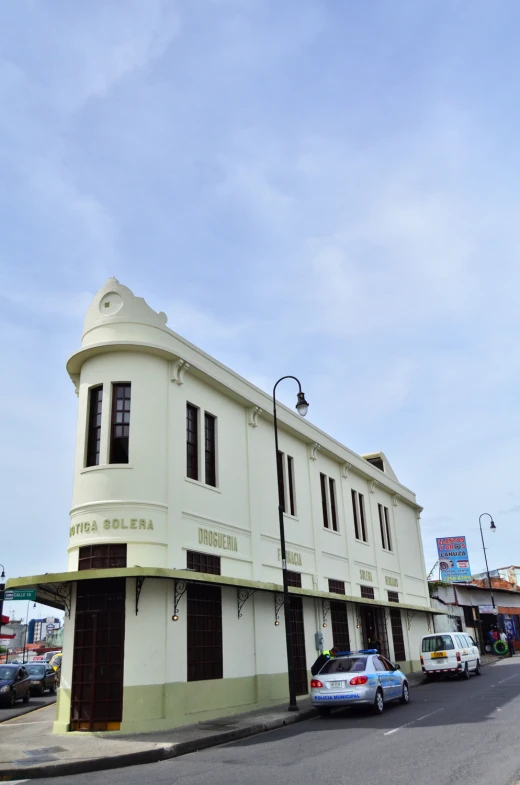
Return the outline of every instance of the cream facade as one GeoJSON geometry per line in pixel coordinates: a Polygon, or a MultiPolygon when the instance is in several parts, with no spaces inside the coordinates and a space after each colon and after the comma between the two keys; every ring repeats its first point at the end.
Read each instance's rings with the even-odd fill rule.
{"type": "MultiPolygon", "coordinates": [[[[36,586],[39,601],[66,608],[61,682],[55,732],[77,729],[130,732],[166,728],[283,701],[288,695],[272,398],[166,327],[166,314],[156,312],[113,278],[96,295],[86,317],[81,349],[70,358],[67,368],[79,397],[73,497],[69,528],[68,572],[11,580],[8,587],[36,586]],[[118,420],[130,430],[127,437],[117,435],[118,420]]],[[[399,483],[384,454],[360,457],[282,405],[278,405],[279,437],[284,470],[285,526],[299,670],[300,692],[307,686],[309,669],[320,649],[347,641],[353,650],[379,640],[388,657],[407,669],[419,669],[419,641],[433,626],[420,531],[420,508],[412,491],[399,483]]]]}

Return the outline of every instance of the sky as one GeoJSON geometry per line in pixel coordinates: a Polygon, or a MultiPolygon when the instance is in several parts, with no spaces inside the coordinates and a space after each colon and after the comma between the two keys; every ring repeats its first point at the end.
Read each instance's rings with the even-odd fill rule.
{"type": "MultiPolygon", "coordinates": [[[[0,477],[3,513],[1,559],[9,577],[66,569],[77,399],[64,367],[67,357],[79,348],[85,311],[96,292],[112,274],[168,318],[170,327],[267,391],[285,373],[299,376],[310,404],[309,420],[358,453],[384,450],[400,481],[413,490],[424,509],[421,524],[428,572],[436,561],[435,537],[466,534],[473,572],[484,569],[478,515],[491,512],[498,531],[487,539],[490,568],[520,563],[520,490],[517,479],[520,376],[518,292],[520,113],[517,97],[519,4],[514,0],[441,3],[436,0],[94,0],[76,3],[20,0],[0,5],[0,355],[3,371],[0,392],[0,477]]],[[[279,393],[292,406],[292,389],[279,393]]]]}

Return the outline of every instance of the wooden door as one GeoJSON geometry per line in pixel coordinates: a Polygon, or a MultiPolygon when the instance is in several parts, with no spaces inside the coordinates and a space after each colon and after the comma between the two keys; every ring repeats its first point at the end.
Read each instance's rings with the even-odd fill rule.
{"type": "Polygon", "coordinates": [[[77,591],[71,702],[71,730],[99,731],[104,730],[118,730],[122,719],[126,581],[119,579],[86,580],[78,582],[77,591]]]}
{"type": "Polygon", "coordinates": [[[296,695],[303,695],[308,693],[308,678],[306,660],[303,609],[303,601],[301,597],[291,595],[291,617],[292,629],[293,655],[295,675],[296,691],[296,695]]]}

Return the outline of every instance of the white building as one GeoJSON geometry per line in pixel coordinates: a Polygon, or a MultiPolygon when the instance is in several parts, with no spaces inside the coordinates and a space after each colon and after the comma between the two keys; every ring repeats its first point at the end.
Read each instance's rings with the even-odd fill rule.
{"type": "MultiPolygon", "coordinates": [[[[68,572],[10,580],[9,587],[37,587],[37,600],[66,610],[62,671],[55,731],[116,729],[127,732],[165,728],[283,701],[288,695],[276,474],[271,397],[167,328],[165,318],[113,278],[97,294],[86,316],[81,348],[66,364],[79,400],[68,572]]],[[[309,669],[317,654],[316,633],[324,633],[323,647],[361,648],[378,639],[389,657],[406,669],[419,669],[419,642],[432,623],[419,523],[420,509],[412,492],[399,483],[384,455],[358,456],[281,404],[278,409],[281,458],[285,477],[285,526],[291,582],[294,646],[299,694],[307,693],[309,669]]]]}

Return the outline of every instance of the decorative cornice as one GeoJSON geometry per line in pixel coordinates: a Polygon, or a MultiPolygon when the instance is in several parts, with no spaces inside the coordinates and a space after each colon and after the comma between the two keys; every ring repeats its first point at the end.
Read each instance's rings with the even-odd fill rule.
{"type": "Polygon", "coordinates": [[[400,494],[394,494],[393,499],[393,506],[396,507],[398,506],[399,501],[401,498],[400,494]]]}
{"type": "Polygon", "coordinates": [[[184,382],[184,372],[190,368],[189,363],[183,359],[179,359],[179,360],[171,365],[171,381],[181,386],[184,382]]]}
{"type": "Polygon", "coordinates": [[[70,377],[72,382],[74,386],[76,395],[79,396],[79,389],[80,375],[78,374],[71,374],[70,377]]]}
{"type": "Polygon", "coordinates": [[[349,472],[352,468],[352,464],[348,462],[346,462],[342,464],[341,469],[341,477],[345,479],[349,479],[349,472]]]}
{"type": "Polygon", "coordinates": [[[370,493],[374,495],[375,491],[376,488],[379,484],[377,480],[372,480],[370,483],[370,493]]]}
{"type": "Polygon", "coordinates": [[[254,428],[258,427],[259,423],[258,422],[258,418],[262,415],[263,411],[260,407],[254,406],[248,409],[248,425],[254,428]]]}
{"type": "Polygon", "coordinates": [[[321,447],[318,443],[311,443],[313,444],[308,444],[308,451],[309,459],[314,461],[317,460],[317,454],[321,447]]]}

